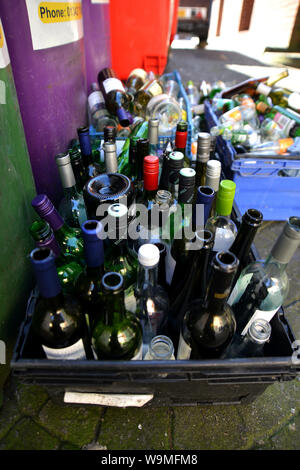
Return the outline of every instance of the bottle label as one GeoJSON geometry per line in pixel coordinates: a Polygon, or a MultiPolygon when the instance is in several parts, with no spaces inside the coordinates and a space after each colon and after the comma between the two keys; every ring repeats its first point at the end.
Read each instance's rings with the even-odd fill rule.
{"type": "Polygon", "coordinates": [[[257,87],[256,91],[257,91],[258,94],[263,94],[264,96],[268,96],[271,90],[271,87],[270,87],[263,83],[260,83],[257,87]]]}
{"type": "Polygon", "coordinates": [[[48,346],[42,345],[42,346],[47,358],[53,360],[85,360],[86,356],[84,347],[82,339],[81,339],[69,347],[56,349],[47,347],[48,346]]]}
{"type": "Polygon", "coordinates": [[[186,342],[183,337],[181,331],[179,341],[177,355],[177,360],[189,360],[191,355],[191,348],[186,342]]]}
{"type": "Polygon", "coordinates": [[[125,90],[124,87],[122,83],[119,79],[112,77],[103,81],[103,86],[106,94],[114,90],[123,91],[125,94],[125,90]]]}
{"type": "Polygon", "coordinates": [[[241,334],[243,336],[246,334],[250,326],[253,321],[258,319],[262,319],[266,321],[270,322],[273,317],[277,312],[279,308],[278,306],[277,308],[270,311],[266,311],[256,310],[255,312],[245,327],[241,334]]]}
{"type": "Polygon", "coordinates": [[[292,127],[294,126],[295,122],[295,121],[284,115],[279,112],[277,112],[273,119],[278,125],[285,135],[289,135],[289,133],[292,127]]]}
{"type": "Polygon", "coordinates": [[[101,92],[99,91],[95,91],[89,95],[88,98],[88,104],[90,109],[93,110],[94,107],[98,108],[101,107],[105,108],[105,104],[103,96],[101,92]]]}
{"type": "Polygon", "coordinates": [[[238,302],[240,298],[244,292],[250,282],[253,275],[253,273],[250,273],[245,275],[241,278],[239,278],[234,287],[229,297],[227,302],[230,306],[238,302]]]}

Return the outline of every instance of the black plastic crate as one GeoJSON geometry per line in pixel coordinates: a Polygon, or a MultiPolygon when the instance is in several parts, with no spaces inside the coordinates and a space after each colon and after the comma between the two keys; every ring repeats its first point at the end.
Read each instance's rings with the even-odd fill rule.
{"type": "MultiPolygon", "coordinates": [[[[89,403],[91,398],[93,403],[106,404],[106,394],[112,394],[115,399],[112,406],[119,406],[122,398],[129,398],[133,395],[140,397],[140,403],[135,401],[133,406],[141,406],[145,399],[145,406],[166,406],[240,404],[252,402],[270,385],[279,381],[286,381],[295,379],[300,370],[300,361],[293,360],[295,338],[292,330],[286,319],[282,307],[271,320],[272,332],[270,341],[265,347],[265,356],[261,358],[246,358],[219,360],[159,361],[72,361],[48,360],[43,357],[41,347],[34,342],[31,333],[31,321],[38,293],[34,289],[29,299],[25,318],[20,328],[11,363],[12,373],[25,383],[42,385],[63,392],[81,392],[77,396],[82,403],[89,403]]],[[[258,259],[258,255],[253,245],[250,260],[258,259]]],[[[234,210],[235,220],[238,226],[240,215],[236,206],[234,210]]]]}

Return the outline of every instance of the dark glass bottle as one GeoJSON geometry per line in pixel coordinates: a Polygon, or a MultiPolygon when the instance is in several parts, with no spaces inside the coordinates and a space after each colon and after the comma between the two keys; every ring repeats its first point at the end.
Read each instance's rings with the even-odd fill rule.
{"type": "Polygon", "coordinates": [[[179,175],[180,171],[184,166],[184,156],[181,152],[173,151],[168,155],[168,177],[169,181],[168,185],[168,189],[171,193],[173,198],[178,201],[179,181],[179,175]]]}
{"type": "Polygon", "coordinates": [[[161,159],[162,161],[160,178],[159,183],[159,189],[162,190],[168,190],[169,186],[169,163],[168,165],[169,159],[169,155],[173,150],[173,148],[170,139],[168,139],[166,144],[163,150],[161,159]]]}
{"type": "Polygon", "coordinates": [[[232,310],[227,301],[230,291],[234,275],[238,266],[239,261],[231,252],[218,252],[213,260],[212,273],[209,284],[206,301],[196,300],[189,304],[183,319],[181,329],[177,355],[177,359],[208,359],[219,358],[230,343],[235,332],[236,326],[235,318],[232,310]]]}
{"type": "Polygon", "coordinates": [[[66,292],[74,293],[74,285],[78,277],[83,270],[83,266],[73,259],[64,255],[60,248],[58,243],[50,226],[47,222],[41,219],[40,221],[34,221],[30,228],[30,233],[35,243],[36,247],[51,249],[55,258],[55,263],[57,268],[57,272],[63,289],[66,292]]]}
{"type": "Polygon", "coordinates": [[[245,336],[235,334],[231,343],[222,355],[222,359],[238,358],[253,357],[262,357],[264,354],[264,349],[265,343],[270,340],[271,332],[271,327],[270,323],[265,320],[261,319],[257,319],[252,322],[245,336]]]}
{"type": "Polygon", "coordinates": [[[202,229],[204,228],[209,217],[211,212],[211,208],[215,198],[215,191],[211,187],[207,186],[199,186],[197,189],[196,203],[193,208],[193,226],[195,230],[202,229]]]}
{"type": "Polygon", "coordinates": [[[98,81],[100,90],[103,95],[107,109],[112,115],[117,116],[121,126],[124,127],[128,127],[130,123],[127,110],[128,110],[131,99],[126,93],[125,89],[122,82],[118,78],[115,73],[111,68],[103,68],[98,74],[98,81]]]}
{"type": "Polygon", "coordinates": [[[86,180],[86,172],[83,163],[80,151],[75,148],[71,150],[70,149],[69,153],[76,183],[77,192],[82,193],[86,180]]]}
{"type": "Polygon", "coordinates": [[[145,138],[144,138],[137,140],[136,145],[137,145],[136,152],[137,175],[135,187],[136,193],[136,198],[139,198],[143,190],[143,170],[144,158],[149,155],[149,139],[145,138]]]}
{"type": "Polygon", "coordinates": [[[41,218],[48,222],[54,233],[55,237],[59,244],[62,253],[66,256],[74,258],[81,263],[83,262],[83,250],[84,252],[83,241],[80,229],[69,227],[64,221],[46,194],[39,194],[31,202],[32,206],[41,218]]]}
{"type": "Polygon", "coordinates": [[[101,310],[101,282],[104,271],[104,263],[103,236],[102,225],[99,221],[89,220],[82,224],[82,231],[84,243],[85,261],[86,265],[84,270],[80,275],[77,280],[74,291],[82,306],[84,311],[88,315],[89,324],[92,324],[95,318],[101,310]]]}
{"type": "Polygon", "coordinates": [[[170,307],[170,312],[167,325],[165,330],[172,339],[175,349],[177,349],[181,324],[188,305],[193,300],[198,299],[202,302],[204,302],[206,295],[208,280],[208,268],[211,250],[213,245],[213,235],[208,230],[201,230],[196,233],[197,251],[192,251],[190,259],[189,268],[182,277],[176,291],[173,293],[172,300],[170,307]]]}
{"type": "Polygon", "coordinates": [[[39,292],[39,297],[35,306],[32,323],[32,327],[35,335],[38,339],[47,358],[55,360],[78,360],[91,359],[92,356],[85,317],[81,310],[79,302],[73,296],[63,293],[56,269],[55,259],[50,249],[44,248],[36,248],[31,252],[30,257],[35,274],[39,292]]]}
{"type": "Polygon", "coordinates": [[[186,121],[180,121],[177,125],[176,129],[175,138],[175,151],[181,152],[184,156],[184,167],[190,167],[190,161],[186,154],[186,149],[188,133],[188,125],[186,121]]]}
{"type": "Polygon", "coordinates": [[[260,227],[263,221],[263,214],[259,210],[255,209],[248,209],[243,215],[241,224],[239,228],[235,239],[229,250],[236,255],[240,262],[239,267],[236,274],[236,278],[238,277],[241,271],[249,262],[249,255],[252,243],[259,227],[260,227]]]}
{"type": "Polygon", "coordinates": [[[124,299],[124,292],[123,279],[121,274],[113,272],[107,272],[102,278],[103,308],[102,312],[93,324],[92,333],[92,344],[98,360],[138,360],[142,359],[142,330],[139,322],[135,315],[126,310],[124,299]]]}
{"type": "Polygon", "coordinates": [[[90,139],[89,131],[88,127],[79,127],[77,130],[79,141],[82,159],[83,164],[85,169],[85,173],[86,181],[102,173],[103,173],[103,169],[100,164],[94,162],[92,147],[90,139]]]}
{"type": "Polygon", "coordinates": [[[206,186],[206,169],[207,163],[210,158],[210,152],[211,138],[209,133],[201,132],[198,134],[197,145],[196,171],[195,199],[196,201],[196,191],[199,186],[206,186]]]}

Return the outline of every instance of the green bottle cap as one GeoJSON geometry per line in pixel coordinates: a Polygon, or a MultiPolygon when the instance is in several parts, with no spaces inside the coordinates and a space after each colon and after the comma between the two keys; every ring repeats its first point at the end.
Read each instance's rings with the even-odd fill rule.
{"type": "Polygon", "coordinates": [[[236,184],[231,180],[227,180],[225,179],[220,182],[216,203],[216,211],[218,215],[227,216],[231,214],[234,197],[235,196],[236,184]]]}

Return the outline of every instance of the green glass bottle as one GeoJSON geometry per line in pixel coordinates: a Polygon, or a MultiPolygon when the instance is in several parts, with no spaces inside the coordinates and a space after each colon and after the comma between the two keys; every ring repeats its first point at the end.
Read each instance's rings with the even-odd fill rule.
{"type": "Polygon", "coordinates": [[[125,141],[122,150],[118,157],[118,163],[119,173],[126,175],[130,178],[131,174],[132,167],[129,161],[129,152],[131,139],[135,137],[141,139],[147,138],[148,134],[148,121],[141,121],[135,128],[131,133],[129,137],[125,141]]]}
{"type": "Polygon", "coordinates": [[[37,248],[47,248],[51,250],[55,258],[55,263],[57,268],[57,272],[64,292],[74,293],[74,286],[77,279],[83,270],[83,266],[77,262],[64,255],[60,248],[58,243],[50,226],[47,222],[41,219],[32,223],[30,229],[30,233],[34,241],[37,248]]]}
{"type": "Polygon", "coordinates": [[[69,227],[64,221],[46,194],[39,194],[31,202],[32,206],[41,218],[48,222],[54,233],[56,239],[64,255],[76,259],[79,263],[84,263],[84,247],[80,229],[69,227]]]}
{"type": "Polygon", "coordinates": [[[207,163],[210,159],[211,137],[209,133],[201,132],[198,134],[197,145],[197,149],[196,172],[196,179],[194,197],[194,203],[196,200],[196,194],[198,186],[205,186],[206,182],[206,171],[207,163]]]}
{"type": "Polygon", "coordinates": [[[92,333],[92,344],[96,355],[99,360],[142,360],[142,329],[140,323],[134,314],[126,310],[124,299],[124,287],[123,278],[121,274],[113,272],[107,272],[102,278],[103,306],[103,310],[93,324],[92,333]]]}

